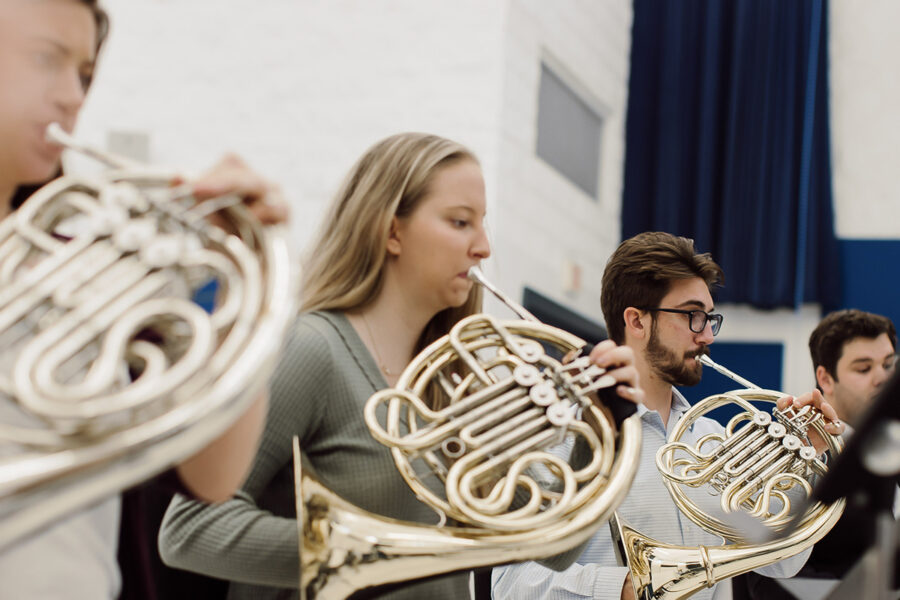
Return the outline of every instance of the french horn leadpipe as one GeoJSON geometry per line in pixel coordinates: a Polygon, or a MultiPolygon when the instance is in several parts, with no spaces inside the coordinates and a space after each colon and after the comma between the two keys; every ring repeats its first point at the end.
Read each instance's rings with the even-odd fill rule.
{"type": "Polygon", "coordinates": [[[817,431],[833,454],[842,451],[842,439],[825,432],[823,414],[808,406],[796,411],[793,407],[768,412],[757,409],[751,401],[775,402],[787,394],[762,388],[702,355],[696,359],[746,388],[711,396],[696,404],[684,414],[656,455],[657,467],[674,502],[681,512],[700,527],[724,539],[720,546],[686,547],[663,543],[642,534],[616,515],[609,521],[612,535],[630,571],[636,598],[672,600],[686,598],[718,582],[798,554],[818,541],[836,524],[843,511],[844,499],[829,505],[814,503],[799,517],[792,512],[811,494],[813,478],[824,476],[827,468],[807,439],[810,430],[817,431]],[[715,408],[736,403],[743,411],[730,420],[723,434],[706,435],[693,448],[680,441],[697,419],[715,408]],[[702,511],[685,493],[687,487],[705,487],[720,498],[719,516],[702,511]],[[748,520],[767,532],[769,542],[755,542],[744,533],[748,520]],[[737,513],[745,513],[741,519],[727,518],[737,513]]]}
{"type": "MultiPolygon", "coordinates": [[[[391,449],[397,468],[416,495],[434,510],[436,525],[397,521],[363,511],[338,497],[303,469],[299,442],[293,441],[300,553],[300,589],[302,598],[342,599],[359,589],[469,569],[538,559],[559,554],[586,541],[605,522],[627,493],[638,464],[641,425],[636,418],[624,419],[618,431],[593,401],[593,392],[616,382],[582,356],[564,364],[560,357],[583,348],[586,342],[564,331],[539,323],[521,307],[500,295],[523,320],[503,321],[482,313],[467,317],[413,358],[394,387],[374,394],[366,404],[364,418],[373,436],[391,449]],[[573,465],[568,460],[567,443],[585,449],[585,459],[573,465]],[[436,405],[426,401],[437,396],[436,405]]],[[[469,276],[487,286],[477,270],[469,276]]]]}
{"type": "Polygon", "coordinates": [[[65,176],[43,186],[0,224],[0,549],[78,510],[165,470],[206,446],[245,412],[266,383],[288,324],[293,320],[296,292],[285,237],[279,227],[264,227],[232,196],[196,203],[188,186],[172,186],[173,171],[147,166],[82,145],[54,124],[46,132],[52,141],[95,158],[111,168],[97,175],[65,176]],[[208,311],[192,300],[199,287],[218,287],[208,311]],[[216,210],[227,230],[211,224],[203,217],[216,210]]]}

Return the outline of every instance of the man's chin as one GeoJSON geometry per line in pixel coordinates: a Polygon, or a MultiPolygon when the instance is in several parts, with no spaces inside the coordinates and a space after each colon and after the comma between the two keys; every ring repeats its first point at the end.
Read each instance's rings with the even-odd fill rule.
{"type": "MultiPolygon", "coordinates": [[[[694,386],[700,383],[702,376],[702,368],[699,364],[695,363],[695,365],[685,365],[683,369],[673,378],[676,381],[672,384],[679,387],[689,387],[694,386]]],[[[690,359],[691,363],[696,362],[692,359],[690,359]]]]}
{"type": "Polygon", "coordinates": [[[661,379],[671,385],[678,387],[690,387],[698,384],[701,379],[701,372],[686,368],[678,369],[670,367],[656,370],[661,379]]]}
{"type": "Polygon", "coordinates": [[[680,379],[680,382],[676,385],[688,387],[698,385],[700,382],[702,377],[702,373],[698,372],[689,372],[684,373],[680,379]]]}

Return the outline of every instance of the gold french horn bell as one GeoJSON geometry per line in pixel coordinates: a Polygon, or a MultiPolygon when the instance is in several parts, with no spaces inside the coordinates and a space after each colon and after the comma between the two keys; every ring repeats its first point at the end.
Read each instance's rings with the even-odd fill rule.
{"type": "MultiPolygon", "coordinates": [[[[365,405],[365,420],[373,436],[391,449],[398,469],[419,498],[435,510],[439,526],[397,521],[362,511],[336,496],[302,470],[299,444],[294,440],[302,594],[310,598],[342,598],[362,588],[474,568],[542,558],[565,552],[588,539],[607,519],[626,494],[637,467],[641,428],[637,418],[624,419],[618,432],[592,400],[593,392],[615,382],[584,356],[563,364],[561,357],[586,346],[583,339],[536,321],[523,308],[496,291],[504,302],[526,320],[502,321],[485,314],[470,315],[416,356],[400,376],[396,386],[374,394],[365,405]],[[566,445],[578,445],[590,451],[584,464],[572,465],[564,458],[566,445]]],[[[484,287],[492,288],[476,268],[469,275],[484,287]]]]}

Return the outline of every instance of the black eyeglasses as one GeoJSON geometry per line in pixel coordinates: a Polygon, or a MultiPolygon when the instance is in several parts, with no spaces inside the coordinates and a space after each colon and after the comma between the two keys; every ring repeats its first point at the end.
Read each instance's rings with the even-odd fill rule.
{"type": "Polygon", "coordinates": [[[721,327],[724,318],[723,315],[715,313],[708,313],[700,309],[692,310],[665,308],[659,308],[637,307],[638,309],[653,312],[664,312],[689,315],[689,327],[692,332],[697,333],[702,333],[706,327],[707,323],[711,323],[713,337],[717,335],[721,327]]]}

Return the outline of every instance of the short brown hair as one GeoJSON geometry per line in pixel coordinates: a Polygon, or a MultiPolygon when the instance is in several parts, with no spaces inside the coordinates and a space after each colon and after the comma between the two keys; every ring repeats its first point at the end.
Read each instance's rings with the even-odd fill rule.
{"type": "Polygon", "coordinates": [[[814,370],[821,365],[837,381],[836,365],[842,356],[844,345],[857,338],[874,339],[883,334],[887,334],[893,348],[896,349],[896,331],[893,322],[887,317],[854,309],[845,309],[828,314],[818,325],[812,333],[809,340],[809,347],[814,370]]]}
{"type": "Polygon", "coordinates": [[[624,310],[629,307],[656,307],[668,292],[672,281],[700,277],[711,288],[723,280],[722,268],[713,261],[709,253],[698,254],[695,250],[693,240],[663,232],[644,232],[622,242],[610,258],[604,272],[602,282],[601,304],[609,335],[612,340],[620,344],[624,342],[624,310]]]}

